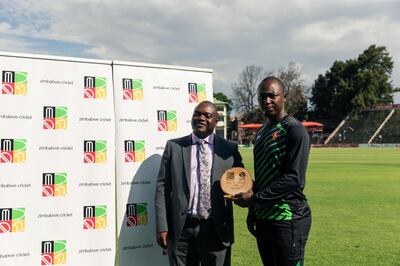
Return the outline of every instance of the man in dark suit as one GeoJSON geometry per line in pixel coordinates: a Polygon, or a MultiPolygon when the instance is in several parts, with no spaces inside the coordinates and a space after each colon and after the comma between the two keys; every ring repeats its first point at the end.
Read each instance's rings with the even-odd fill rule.
{"type": "Polygon", "coordinates": [[[215,105],[207,100],[197,105],[192,115],[192,134],[180,138],[169,140],[166,145],[162,158],[156,185],[156,196],[155,201],[157,242],[164,249],[168,250],[170,265],[205,265],[209,266],[216,265],[230,265],[231,245],[234,241],[233,230],[233,219],[232,202],[224,199],[224,195],[220,187],[220,178],[225,171],[233,167],[243,167],[242,159],[238,151],[237,145],[213,134],[217,121],[217,111],[215,105]]]}

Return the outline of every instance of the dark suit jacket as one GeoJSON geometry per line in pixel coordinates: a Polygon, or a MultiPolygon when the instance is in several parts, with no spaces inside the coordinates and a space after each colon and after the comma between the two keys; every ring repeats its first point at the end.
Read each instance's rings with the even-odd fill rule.
{"type": "MultiPolygon", "coordinates": [[[[187,214],[190,194],[191,172],[191,148],[192,142],[191,135],[180,138],[169,140],[166,145],[161,161],[160,167],[157,179],[155,204],[156,218],[156,232],[168,231],[168,235],[169,241],[175,242],[178,240],[183,228],[187,214]]],[[[224,199],[222,191],[220,187],[220,178],[227,169],[234,167],[243,167],[242,159],[236,144],[215,135],[214,144],[213,167],[211,177],[212,181],[211,186],[211,212],[216,230],[221,240],[225,245],[229,245],[234,242],[233,229],[233,218],[232,201],[224,199]]]]}

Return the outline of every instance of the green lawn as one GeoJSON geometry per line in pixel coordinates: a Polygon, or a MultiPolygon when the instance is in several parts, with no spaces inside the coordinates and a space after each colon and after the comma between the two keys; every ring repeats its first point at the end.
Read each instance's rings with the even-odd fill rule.
{"type": "MultiPolygon", "coordinates": [[[[311,152],[307,174],[307,182],[305,192],[312,210],[313,221],[309,238],[306,248],[305,265],[400,265],[400,149],[380,148],[313,148],[311,152]]],[[[249,266],[262,265],[254,239],[247,231],[245,221],[247,213],[246,209],[235,207],[235,234],[236,242],[233,247],[232,256],[232,266],[243,265],[249,266]]],[[[252,149],[242,149],[241,152],[247,169],[253,173],[252,149]]]]}

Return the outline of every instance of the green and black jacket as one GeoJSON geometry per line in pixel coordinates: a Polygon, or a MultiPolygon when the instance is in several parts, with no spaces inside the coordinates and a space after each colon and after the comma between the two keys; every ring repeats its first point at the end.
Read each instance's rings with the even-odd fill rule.
{"type": "Polygon", "coordinates": [[[308,206],[306,198],[303,192],[305,185],[305,178],[310,146],[310,137],[307,131],[301,123],[292,116],[287,116],[278,123],[267,123],[258,131],[255,143],[254,152],[254,170],[255,168],[254,201],[255,205],[250,210],[250,215],[255,215],[258,220],[289,220],[298,219],[310,214],[310,210],[308,206]]]}

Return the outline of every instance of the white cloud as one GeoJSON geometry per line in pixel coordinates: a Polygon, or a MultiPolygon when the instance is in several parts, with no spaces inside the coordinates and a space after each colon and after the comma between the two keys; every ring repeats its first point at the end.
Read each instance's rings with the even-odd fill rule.
{"type": "Polygon", "coordinates": [[[229,93],[231,84],[236,81],[239,73],[245,66],[253,64],[262,66],[267,70],[276,70],[292,61],[301,63],[305,73],[304,78],[310,85],[319,73],[324,73],[332,64],[334,60],[344,60],[355,57],[372,44],[385,45],[395,61],[394,83],[400,87],[399,61],[400,55],[400,19],[396,11],[400,6],[400,2],[390,1],[315,1],[305,0],[297,1],[233,0],[208,1],[160,0],[137,1],[85,0],[55,1],[48,0],[36,1],[4,1],[0,2],[0,12],[8,15],[0,19],[0,49],[5,50],[15,38],[30,36],[35,39],[35,44],[19,43],[15,48],[16,52],[43,53],[52,45],[51,52],[61,55],[72,55],[67,50],[73,47],[78,56],[85,54],[104,59],[113,59],[214,68],[215,89],[229,93]]]}
{"type": "Polygon", "coordinates": [[[1,22],[0,25],[0,32],[4,33],[8,33],[11,29],[11,28],[10,24],[3,22],[1,22]]]}
{"type": "Polygon", "coordinates": [[[357,46],[366,45],[374,43],[378,44],[384,42],[400,44],[400,39],[393,38],[393,33],[400,33],[400,22],[389,21],[385,16],[380,15],[361,19],[339,18],[329,21],[315,22],[306,24],[294,33],[292,37],[293,42],[297,42],[309,51],[326,49],[332,51],[336,51],[340,49],[345,50],[357,46]]]}

